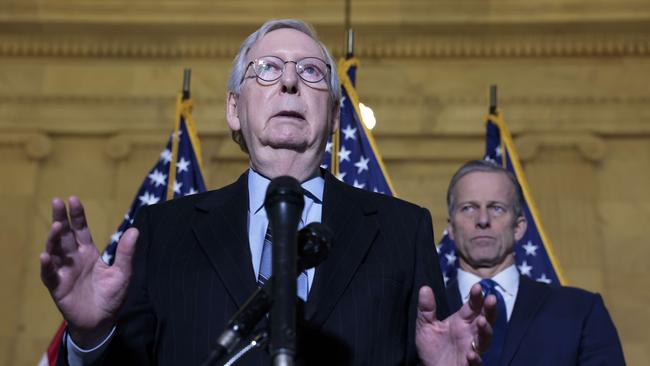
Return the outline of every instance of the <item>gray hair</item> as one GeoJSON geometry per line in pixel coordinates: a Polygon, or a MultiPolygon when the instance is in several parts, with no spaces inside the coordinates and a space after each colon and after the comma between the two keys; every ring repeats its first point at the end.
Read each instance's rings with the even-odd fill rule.
{"type": "Polygon", "coordinates": [[[455,192],[456,186],[460,179],[469,174],[475,172],[501,173],[506,175],[512,184],[514,189],[515,196],[512,205],[515,219],[523,215],[523,209],[524,199],[521,187],[514,175],[506,169],[489,161],[481,160],[473,160],[462,165],[453,176],[450,182],[447,192],[447,199],[448,213],[450,217],[455,204],[455,192]]]}
{"type": "MultiPolygon", "coordinates": [[[[331,66],[331,71],[328,80],[330,97],[333,110],[338,108],[340,99],[342,94],[335,61],[325,45],[317,38],[316,33],[310,25],[300,20],[292,19],[269,20],[257,30],[247,37],[241,45],[238,53],[234,59],[228,82],[228,92],[238,96],[241,91],[241,84],[248,66],[247,55],[254,44],[269,32],[280,29],[294,29],[307,35],[319,44],[325,58],[325,62],[331,66]]],[[[244,152],[248,153],[245,141],[240,131],[232,131],[232,138],[237,143],[244,152]]]]}

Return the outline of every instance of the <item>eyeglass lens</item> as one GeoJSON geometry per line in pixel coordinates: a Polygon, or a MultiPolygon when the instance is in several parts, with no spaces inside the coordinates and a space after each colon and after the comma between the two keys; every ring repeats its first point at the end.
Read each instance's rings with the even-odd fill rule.
{"type": "Polygon", "coordinates": [[[327,72],[327,66],[324,61],[313,57],[304,58],[296,62],[292,61],[284,61],[278,57],[270,56],[264,56],[253,61],[253,68],[256,75],[261,79],[265,81],[274,81],[278,79],[282,76],[286,63],[295,63],[296,72],[305,82],[315,83],[324,79],[327,72]]]}

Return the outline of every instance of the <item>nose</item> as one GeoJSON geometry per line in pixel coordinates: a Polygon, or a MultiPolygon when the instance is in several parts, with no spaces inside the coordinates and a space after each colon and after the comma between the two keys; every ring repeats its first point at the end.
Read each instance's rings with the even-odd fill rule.
{"type": "Polygon", "coordinates": [[[481,208],[478,213],[477,217],[476,218],[476,227],[482,229],[486,229],[490,227],[490,217],[486,208],[481,208]]]}
{"type": "Polygon", "coordinates": [[[283,93],[294,94],[298,93],[299,76],[296,70],[296,63],[292,61],[287,61],[284,66],[284,70],[282,75],[280,79],[281,86],[281,90],[283,93]]]}

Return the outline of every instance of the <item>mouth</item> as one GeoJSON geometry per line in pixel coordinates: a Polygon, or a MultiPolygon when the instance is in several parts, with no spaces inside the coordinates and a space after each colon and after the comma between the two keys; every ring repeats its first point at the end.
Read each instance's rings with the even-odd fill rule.
{"type": "Polygon", "coordinates": [[[284,110],[279,112],[272,116],[275,118],[275,117],[286,118],[302,120],[306,120],[303,114],[299,112],[295,111],[284,110]]]}
{"type": "Polygon", "coordinates": [[[488,245],[494,242],[495,240],[495,238],[490,236],[476,236],[478,237],[474,237],[470,240],[474,243],[478,245],[488,245]]]}

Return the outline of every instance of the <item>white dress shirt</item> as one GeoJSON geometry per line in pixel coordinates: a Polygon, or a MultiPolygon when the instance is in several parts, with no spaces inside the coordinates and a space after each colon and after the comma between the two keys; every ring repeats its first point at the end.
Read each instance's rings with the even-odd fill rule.
{"type": "MultiPolygon", "coordinates": [[[[519,280],[520,275],[516,268],[517,267],[513,264],[493,277],[491,279],[497,283],[496,289],[502,294],[505,303],[508,322],[510,319],[514,306],[518,290],[519,280]]],[[[457,274],[457,278],[459,290],[463,303],[468,302],[471,287],[483,279],[473,274],[459,268],[457,274]]]]}

